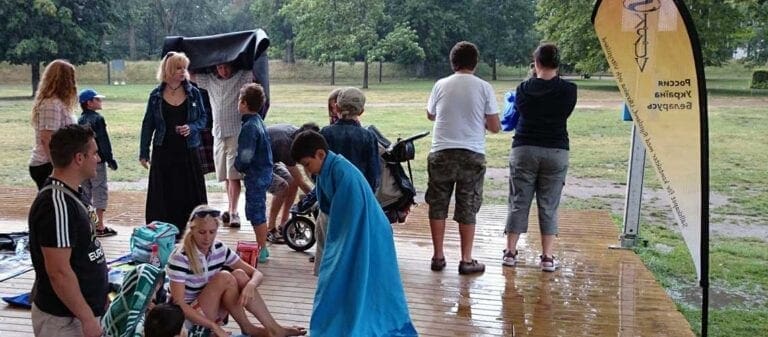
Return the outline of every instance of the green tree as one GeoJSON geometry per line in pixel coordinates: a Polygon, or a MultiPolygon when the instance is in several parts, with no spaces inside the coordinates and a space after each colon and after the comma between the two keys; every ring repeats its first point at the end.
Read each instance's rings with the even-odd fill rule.
{"type": "Polygon", "coordinates": [[[405,23],[415,31],[418,38],[418,45],[422,47],[425,53],[424,60],[417,69],[417,75],[422,76],[426,75],[435,76],[444,75],[451,72],[451,68],[447,61],[450,49],[456,42],[466,39],[467,33],[470,29],[470,15],[467,10],[472,7],[470,1],[466,0],[449,1],[439,0],[388,0],[386,6],[386,14],[398,22],[405,23]]]}
{"type": "Polygon", "coordinates": [[[394,29],[378,42],[376,46],[368,53],[367,58],[370,62],[379,61],[379,82],[381,82],[382,68],[381,63],[384,61],[392,61],[397,64],[408,65],[422,61],[425,57],[424,50],[417,44],[418,37],[413,29],[403,24],[397,24],[394,29]]]}
{"type": "Polygon", "coordinates": [[[732,1],[714,0],[689,0],[685,2],[692,16],[699,38],[705,65],[721,65],[732,58],[733,53],[738,46],[743,44],[746,39],[744,32],[753,28],[751,27],[742,27],[745,18],[732,1]]]}
{"type": "Polygon", "coordinates": [[[609,69],[591,21],[594,0],[572,0],[568,1],[552,0],[539,0],[536,7],[537,22],[536,27],[545,41],[549,41],[557,44],[560,50],[563,65],[572,67],[581,73],[588,74],[609,69]]]}
{"type": "Polygon", "coordinates": [[[159,58],[164,38],[171,35],[190,36],[208,35],[238,31],[256,29],[254,17],[250,11],[251,1],[244,0],[122,0],[115,5],[120,16],[114,23],[117,27],[114,33],[107,37],[110,45],[109,52],[111,57],[128,57],[132,59],[155,59],[159,58]]]}
{"type": "Polygon", "coordinates": [[[0,36],[3,42],[0,46],[0,59],[15,64],[31,64],[31,77],[33,96],[39,81],[41,63],[60,58],[69,60],[72,64],[82,64],[88,61],[106,61],[106,55],[103,46],[103,37],[112,30],[112,22],[117,21],[111,1],[92,1],[85,5],[76,0],[3,0],[0,9],[0,36]]]}
{"type": "MultiPolygon", "coordinates": [[[[574,67],[577,71],[587,74],[608,68],[598,40],[590,21],[594,0],[573,0],[569,1],[547,0],[539,0],[537,4],[537,27],[545,40],[557,43],[561,48],[563,62],[574,67]]],[[[705,65],[719,65],[730,59],[733,52],[744,40],[745,31],[752,28],[743,26],[743,16],[732,1],[712,0],[687,0],[685,2],[693,19],[700,41],[705,65]]]]}
{"type": "Polygon", "coordinates": [[[384,0],[374,0],[350,2],[337,0],[293,0],[281,9],[280,13],[290,18],[293,26],[296,30],[296,45],[306,57],[321,64],[331,62],[332,66],[331,84],[335,84],[335,61],[344,61],[353,62],[357,60],[364,62],[363,88],[367,88],[368,78],[368,62],[367,55],[374,47],[379,39],[376,29],[384,16],[384,0]]]}
{"type": "Polygon", "coordinates": [[[763,65],[768,64],[768,1],[764,0],[748,0],[737,3],[738,8],[741,12],[744,19],[742,22],[742,29],[744,45],[747,57],[747,60],[755,64],[763,65]]]}
{"type": "Polygon", "coordinates": [[[151,43],[140,39],[140,34],[141,28],[148,16],[151,15],[151,3],[143,0],[123,0],[115,2],[115,8],[116,12],[121,14],[114,23],[116,27],[112,34],[108,35],[105,41],[108,53],[110,58],[128,58],[132,60],[136,60],[148,56],[147,46],[151,43]]]}
{"type": "Polygon", "coordinates": [[[481,60],[492,67],[492,80],[497,80],[497,63],[500,62],[507,65],[526,64],[530,61],[530,53],[536,45],[537,40],[534,28],[535,19],[534,10],[534,1],[529,0],[523,1],[501,0],[475,0],[473,4],[471,17],[473,21],[468,40],[476,44],[479,48],[481,60]]]}
{"type": "Polygon", "coordinates": [[[255,0],[251,7],[251,11],[254,16],[256,21],[267,33],[270,36],[271,44],[282,50],[282,57],[283,61],[290,64],[295,63],[295,36],[292,24],[280,11],[288,0],[255,0]]]}

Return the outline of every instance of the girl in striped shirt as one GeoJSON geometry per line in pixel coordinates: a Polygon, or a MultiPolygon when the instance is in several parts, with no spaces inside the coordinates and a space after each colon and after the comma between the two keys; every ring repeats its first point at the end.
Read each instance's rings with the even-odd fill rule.
{"type": "Polygon", "coordinates": [[[284,327],[277,323],[269,312],[263,299],[256,289],[263,279],[263,274],[239,258],[233,251],[220,241],[216,240],[217,231],[221,223],[219,211],[206,205],[199,205],[193,211],[188,222],[188,228],[183,239],[183,244],[174,251],[169,260],[167,273],[170,279],[170,291],[173,302],[181,307],[188,322],[210,329],[216,337],[230,336],[220,325],[228,314],[232,315],[244,334],[255,336],[298,336],[306,334],[306,329],[298,327],[284,327]],[[245,310],[249,311],[263,324],[264,328],[257,327],[248,320],[245,310]]]}

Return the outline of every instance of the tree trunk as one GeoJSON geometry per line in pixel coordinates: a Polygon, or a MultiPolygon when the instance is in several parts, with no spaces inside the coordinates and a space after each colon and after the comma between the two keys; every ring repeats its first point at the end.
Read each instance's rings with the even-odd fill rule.
{"type": "Polygon", "coordinates": [[[494,57],[492,64],[492,80],[495,81],[497,80],[497,61],[494,57]]]}
{"type": "Polygon", "coordinates": [[[423,61],[416,64],[415,67],[416,76],[419,77],[423,77],[425,74],[425,61],[423,61]]]}
{"type": "Polygon", "coordinates": [[[129,54],[129,58],[132,60],[137,60],[136,37],[136,31],[135,27],[132,23],[129,27],[128,36],[129,54]]]}
{"type": "Polygon", "coordinates": [[[364,74],[363,85],[363,89],[368,89],[369,71],[369,64],[367,60],[365,60],[364,63],[364,74]]]}
{"type": "Polygon", "coordinates": [[[335,61],[332,61],[331,64],[331,80],[330,85],[335,85],[335,61]]]}
{"type": "Polygon", "coordinates": [[[379,63],[378,83],[382,83],[382,69],[383,61],[380,60],[379,63]]]}
{"type": "Polygon", "coordinates": [[[285,52],[283,56],[283,61],[288,64],[294,64],[295,62],[294,42],[291,38],[285,42],[285,52]]]}
{"type": "Polygon", "coordinates": [[[35,61],[31,64],[32,96],[33,98],[38,88],[40,77],[40,63],[35,61]]]}

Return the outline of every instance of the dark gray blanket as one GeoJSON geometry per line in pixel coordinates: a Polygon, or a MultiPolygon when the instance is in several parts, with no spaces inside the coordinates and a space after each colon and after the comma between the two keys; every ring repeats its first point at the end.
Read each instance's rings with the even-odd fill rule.
{"type": "Polygon", "coordinates": [[[268,59],[266,51],[270,44],[267,34],[261,28],[256,30],[195,37],[171,36],[165,38],[163,46],[162,55],[166,55],[169,51],[183,52],[190,58],[189,68],[191,72],[197,73],[214,72],[216,64],[231,63],[235,69],[243,69],[252,71],[255,81],[263,86],[267,99],[267,107],[269,100],[269,80],[268,59]]]}

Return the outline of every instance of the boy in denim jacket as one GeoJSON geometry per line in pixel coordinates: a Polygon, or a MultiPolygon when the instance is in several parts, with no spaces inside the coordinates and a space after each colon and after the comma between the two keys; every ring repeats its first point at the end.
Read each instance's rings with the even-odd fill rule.
{"type": "Polygon", "coordinates": [[[246,200],[245,212],[247,220],[251,222],[259,245],[262,249],[259,262],[266,262],[269,254],[265,246],[267,237],[266,214],[266,194],[272,180],[272,172],[273,162],[270,143],[266,128],[261,117],[258,113],[265,101],[265,95],[262,86],[253,82],[243,86],[240,90],[238,109],[242,116],[242,127],[238,139],[238,145],[237,156],[235,160],[235,168],[244,175],[246,200]]]}
{"type": "Polygon", "coordinates": [[[104,213],[107,207],[108,197],[107,175],[106,166],[113,170],[117,170],[118,166],[116,161],[113,157],[111,145],[104,117],[95,110],[102,110],[102,100],[105,96],[98,94],[94,89],[85,89],[80,92],[78,97],[82,110],[82,114],[78,120],[78,124],[83,125],[89,125],[95,134],[95,138],[98,148],[98,154],[102,161],[97,164],[96,177],[86,180],[82,184],[83,192],[86,199],[90,201],[97,211],[98,220],[96,231],[96,236],[101,237],[105,237],[117,235],[115,230],[104,225],[104,213]]]}

